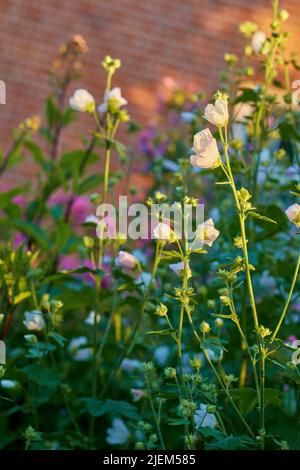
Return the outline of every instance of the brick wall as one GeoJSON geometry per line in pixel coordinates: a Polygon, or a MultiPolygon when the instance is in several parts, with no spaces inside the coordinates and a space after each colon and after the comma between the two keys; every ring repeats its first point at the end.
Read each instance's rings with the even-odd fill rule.
{"type": "MultiPolygon", "coordinates": [[[[0,6],[1,16],[0,43],[0,78],[7,83],[7,105],[1,105],[0,147],[3,151],[8,146],[10,130],[26,117],[41,111],[44,98],[48,94],[47,71],[55,56],[59,45],[75,33],[83,35],[88,41],[89,51],[86,57],[86,74],[78,84],[87,88],[100,100],[102,96],[104,74],[100,66],[101,60],[105,54],[120,57],[124,65],[113,83],[120,85],[130,104],[128,109],[134,118],[145,122],[154,114],[156,107],[156,92],[164,76],[170,75],[184,83],[194,83],[206,92],[212,91],[218,85],[218,74],[223,65],[224,51],[238,52],[241,46],[238,24],[242,21],[252,20],[258,23],[262,29],[267,29],[271,11],[270,0],[68,0],[1,0],[0,6]]],[[[281,2],[281,6],[288,9],[291,15],[285,26],[293,33],[292,43],[296,51],[299,40],[299,28],[300,0],[286,0],[281,2]]]]}

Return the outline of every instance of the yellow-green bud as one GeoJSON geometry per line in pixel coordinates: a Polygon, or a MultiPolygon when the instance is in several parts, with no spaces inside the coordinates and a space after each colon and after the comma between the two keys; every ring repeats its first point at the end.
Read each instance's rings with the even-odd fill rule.
{"type": "Polygon", "coordinates": [[[87,236],[84,236],[83,238],[83,242],[85,247],[91,249],[94,245],[94,241],[91,237],[87,236]]]}
{"type": "Polygon", "coordinates": [[[224,323],[223,319],[221,318],[216,318],[215,320],[215,324],[216,328],[221,329],[223,327],[224,323]]]}
{"type": "Polygon", "coordinates": [[[207,322],[203,321],[200,326],[200,329],[203,334],[207,334],[209,333],[211,328],[210,329],[210,325],[207,322]]]}

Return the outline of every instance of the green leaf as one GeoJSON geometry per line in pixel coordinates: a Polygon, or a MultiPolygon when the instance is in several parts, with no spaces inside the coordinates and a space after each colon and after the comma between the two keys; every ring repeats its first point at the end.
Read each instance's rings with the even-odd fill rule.
{"type": "Polygon", "coordinates": [[[242,414],[247,414],[252,411],[257,402],[257,393],[255,389],[245,387],[243,388],[239,388],[231,389],[230,393],[234,401],[238,401],[240,410],[242,414]]]}
{"type": "Polygon", "coordinates": [[[241,88],[240,90],[241,92],[234,101],[234,104],[251,102],[255,103],[260,99],[258,94],[253,89],[249,88],[241,88]]]}
{"type": "Polygon", "coordinates": [[[42,367],[37,364],[32,364],[23,368],[22,371],[25,373],[29,380],[42,386],[45,386],[51,388],[55,388],[60,384],[61,380],[59,376],[51,369],[46,367],[42,367]]]}
{"type": "Polygon", "coordinates": [[[64,346],[67,341],[67,339],[63,336],[55,332],[50,332],[48,336],[54,339],[59,346],[64,347],[64,346]]]}
{"type": "Polygon", "coordinates": [[[16,295],[13,299],[13,303],[14,305],[18,304],[24,300],[32,296],[32,293],[29,291],[25,291],[16,295]]]}
{"type": "Polygon", "coordinates": [[[45,250],[49,250],[50,241],[46,235],[46,234],[42,228],[30,222],[23,220],[16,220],[18,221],[13,221],[12,226],[19,230],[29,237],[29,238],[33,238],[41,247],[47,249],[45,250]]]}
{"type": "Polygon", "coordinates": [[[52,97],[49,97],[46,102],[45,112],[49,127],[52,128],[54,127],[59,118],[59,112],[56,106],[52,97]]]}
{"type": "Polygon", "coordinates": [[[282,403],[282,398],[283,394],[280,390],[269,388],[265,388],[265,401],[267,404],[271,404],[276,406],[281,407],[282,403]]]}
{"type": "Polygon", "coordinates": [[[277,222],[272,219],[262,215],[258,213],[253,211],[249,211],[248,213],[247,211],[247,215],[249,215],[259,220],[271,223],[277,224],[277,222]]]}
{"type": "Polygon", "coordinates": [[[177,332],[176,331],[175,329],[168,328],[170,329],[161,330],[157,331],[150,331],[145,334],[152,335],[157,335],[159,336],[172,334],[177,332]]]}
{"type": "Polygon", "coordinates": [[[100,187],[101,184],[103,179],[102,176],[93,174],[95,175],[91,175],[88,177],[83,181],[81,183],[79,186],[77,191],[78,195],[81,195],[88,192],[98,186],[100,187]]]}
{"type": "Polygon", "coordinates": [[[91,415],[91,416],[98,417],[108,413],[120,415],[133,420],[139,420],[140,416],[137,411],[136,407],[124,401],[118,401],[109,399],[104,402],[97,399],[88,397],[81,400],[84,404],[84,411],[91,415]]]}

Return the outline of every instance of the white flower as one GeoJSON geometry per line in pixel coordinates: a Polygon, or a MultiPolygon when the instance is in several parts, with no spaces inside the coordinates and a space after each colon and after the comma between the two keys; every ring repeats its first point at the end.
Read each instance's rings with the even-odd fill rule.
{"type": "Polygon", "coordinates": [[[204,427],[215,428],[217,424],[217,420],[214,414],[210,413],[207,413],[207,405],[205,404],[200,404],[200,408],[199,409],[195,411],[194,418],[196,429],[199,429],[199,427],[204,427]]]}
{"type": "Polygon", "coordinates": [[[118,418],[113,418],[111,427],[107,429],[107,435],[106,440],[108,444],[113,445],[125,445],[128,440],[130,436],[130,433],[127,427],[122,419],[118,418]]]}
{"type": "Polygon", "coordinates": [[[219,235],[221,233],[214,227],[214,223],[212,219],[210,218],[202,224],[197,228],[197,236],[203,244],[205,244],[211,247],[213,243],[219,235]]]}
{"type": "Polygon", "coordinates": [[[6,389],[13,390],[18,388],[19,387],[19,383],[17,381],[13,380],[10,380],[4,379],[0,381],[2,387],[6,389]]]}
{"type": "Polygon", "coordinates": [[[94,215],[92,214],[91,214],[87,216],[84,222],[85,224],[88,223],[92,223],[97,225],[100,221],[100,219],[94,215]]]}
{"type": "Polygon", "coordinates": [[[169,241],[174,240],[175,236],[175,235],[174,231],[170,228],[170,226],[165,223],[161,222],[157,224],[153,231],[153,235],[156,239],[169,241]]]}
{"type": "Polygon", "coordinates": [[[266,35],[265,33],[261,31],[258,31],[254,33],[254,34],[251,41],[251,45],[253,50],[256,54],[259,54],[262,48],[262,47],[266,40],[266,35]]]}
{"type": "Polygon", "coordinates": [[[74,92],[73,96],[69,98],[69,104],[71,108],[77,111],[84,112],[93,112],[95,108],[95,102],[94,98],[87,90],[83,89],[79,89],[74,92]]]}
{"type": "MultiPolygon", "coordinates": [[[[182,261],[174,264],[170,264],[169,266],[172,270],[177,276],[183,276],[184,272],[184,262],[182,261]]],[[[192,273],[190,267],[189,268],[189,263],[187,260],[187,278],[188,280],[191,276],[192,278],[192,273]]]]}
{"type": "Polygon", "coordinates": [[[134,269],[138,265],[138,261],[136,257],[133,255],[125,251],[119,251],[118,255],[116,259],[116,263],[120,266],[124,268],[130,269],[134,269]]]}
{"type": "Polygon", "coordinates": [[[106,112],[110,103],[112,104],[113,108],[119,109],[120,108],[125,105],[127,105],[127,100],[122,97],[120,87],[115,87],[109,91],[105,91],[103,103],[98,107],[98,111],[102,113],[106,112]]]}
{"type": "Polygon", "coordinates": [[[221,127],[225,126],[228,121],[229,117],[228,108],[228,104],[226,100],[222,99],[217,99],[214,104],[208,104],[205,109],[204,114],[204,118],[209,122],[217,126],[221,126],[221,127]]]}
{"type": "Polygon", "coordinates": [[[297,227],[300,227],[300,205],[298,204],[294,204],[290,206],[285,212],[289,220],[294,223],[297,227]]]}
{"type": "Polygon", "coordinates": [[[32,310],[34,311],[27,311],[24,313],[25,319],[23,323],[26,327],[28,330],[41,331],[45,326],[45,321],[40,311],[36,310],[32,310]]]}
{"type": "Polygon", "coordinates": [[[88,316],[85,320],[85,324],[92,326],[94,326],[95,320],[95,314],[96,316],[96,321],[97,325],[99,323],[101,319],[101,315],[96,313],[95,311],[91,311],[88,316]]]}
{"type": "Polygon", "coordinates": [[[197,133],[194,137],[193,146],[192,150],[196,153],[189,158],[193,167],[200,168],[215,168],[220,165],[220,156],[216,140],[212,135],[210,130],[207,128],[197,133]]]}
{"type": "Polygon", "coordinates": [[[140,369],[141,365],[141,361],[134,359],[129,359],[125,358],[122,362],[121,367],[124,371],[131,372],[135,370],[140,369]]]}
{"type": "Polygon", "coordinates": [[[89,347],[82,347],[87,345],[88,344],[88,340],[86,336],[81,336],[79,337],[73,338],[70,342],[68,346],[68,350],[71,354],[72,355],[74,360],[78,362],[86,361],[90,359],[92,355],[92,349],[89,347]]]}

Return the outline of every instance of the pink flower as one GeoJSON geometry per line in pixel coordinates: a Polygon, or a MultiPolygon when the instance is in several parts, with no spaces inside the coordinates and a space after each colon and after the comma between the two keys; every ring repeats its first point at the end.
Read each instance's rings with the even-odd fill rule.
{"type": "Polygon", "coordinates": [[[205,244],[211,247],[213,243],[219,235],[220,232],[214,227],[214,223],[212,219],[210,218],[198,227],[197,231],[197,235],[201,241],[205,244]]]}
{"type": "Polygon", "coordinates": [[[289,220],[294,223],[297,227],[300,227],[300,205],[298,204],[294,204],[290,206],[285,212],[289,220]]]}
{"type": "Polygon", "coordinates": [[[137,266],[138,262],[137,258],[133,255],[125,251],[119,251],[116,261],[118,265],[124,268],[131,269],[135,269],[137,266]]]}
{"type": "Polygon", "coordinates": [[[89,213],[93,210],[93,206],[89,198],[85,196],[79,196],[74,199],[74,200],[71,207],[71,221],[76,225],[81,225],[85,220],[89,213]]]}
{"type": "Polygon", "coordinates": [[[220,156],[215,138],[212,135],[210,130],[207,128],[197,133],[194,137],[193,150],[196,153],[189,158],[193,167],[200,168],[217,168],[220,164],[220,156]]]}
{"type": "Polygon", "coordinates": [[[160,223],[159,222],[155,228],[154,227],[153,234],[154,238],[161,240],[171,241],[174,240],[175,236],[175,235],[174,231],[170,228],[170,226],[165,223],[161,222],[160,223]]]}

